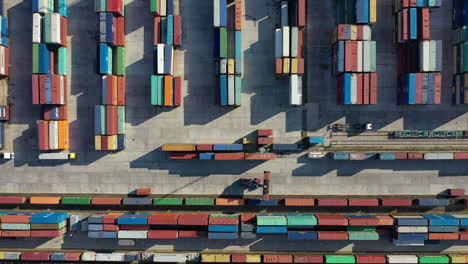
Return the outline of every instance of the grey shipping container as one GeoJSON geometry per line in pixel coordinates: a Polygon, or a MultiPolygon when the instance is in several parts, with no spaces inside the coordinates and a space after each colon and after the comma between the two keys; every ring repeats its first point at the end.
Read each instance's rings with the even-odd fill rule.
{"type": "Polygon", "coordinates": [[[126,253],[124,257],[124,261],[126,262],[139,261],[141,260],[141,257],[140,253],[132,252],[134,253],[126,253]]]}
{"type": "Polygon", "coordinates": [[[251,224],[241,224],[241,231],[244,232],[254,232],[255,230],[255,225],[251,224]]]}
{"type": "Polygon", "coordinates": [[[124,198],[123,200],[123,204],[126,205],[151,205],[152,203],[152,198],[124,198]]]}
{"type": "Polygon", "coordinates": [[[448,206],[449,204],[449,200],[447,199],[417,199],[419,207],[420,206],[448,206]]]}
{"type": "Polygon", "coordinates": [[[276,151],[298,151],[302,150],[302,146],[301,146],[297,144],[273,144],[273,150],[276,151]]]}
{"type": "Polygon", "coordinates": [[[243,239],[256,239],[256,233],[252,232],[241,232],[240,234],[240,238],[243,239]]]}
{"type": "Polygon", "coordinates": [[[9,260],[19,260],[21,255],[21,252],[5,252],[4,257],[4,259],[9,260]]]}
{"type": "Polygon", "coordinates": [[[5,124],[4,122],[0,122],[0,149],[3,149],[4,148],[5,134],[5,124]]]}

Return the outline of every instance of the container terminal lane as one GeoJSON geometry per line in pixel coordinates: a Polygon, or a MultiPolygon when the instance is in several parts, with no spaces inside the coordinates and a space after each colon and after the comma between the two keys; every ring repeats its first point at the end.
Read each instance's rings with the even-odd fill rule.
{"type": "Polygon", "coordinates": [[[464,9],[468,8],[468,0],[442,1],[339,0],[335,1],[224,0],[204,1],[180,0],[67,0],[44,1],[2,0],[0,34],[0,133],[3,159],[0,165],[0,262],[54,261],[132,261],[230,263],[466,263],[468,214],[465,196],[468,152],[468,125],[464,103],[464,46],[466,42],[464,9]]]}

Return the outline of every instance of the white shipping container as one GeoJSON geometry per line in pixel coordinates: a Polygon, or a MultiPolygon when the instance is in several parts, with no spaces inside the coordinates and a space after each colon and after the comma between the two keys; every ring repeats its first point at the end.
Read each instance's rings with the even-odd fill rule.
{"type": "Polygon", "coordinates": [[[121,239],[146,239],[147,237],[147,231],[140,231],[124,230],[120,230],[122,231],[118,231],[118,238],[121,239]]]}
{"type": "Polygon", "coordinates": [[[117,262],[123,262],[124,260],[125,253],[97,253],[96,256],[96,261],[100,261],[117,262]]]}
{"type": "Polygon", "coordinates": [[[452,153],[425,153],[424,158],[426,160],[453,160],[454,158],[454,154],[452,153]]]}
{"type": "Polygon", "coordinates": [[[213,24],[214,22],[214,27],[220,27],[220,0],[213,0],[214,12],[213,17],[214,19],[213,24]]]}
{"type": "Polygon", "coordinates": [[[51,16],[51,42],[53,43],[60,44],[61,42],[61,29],[60,18],[60,14],[56,13],[52,13],[51,16]]]}
{"type": "Polygon", "coordinates": [[[420,67],[421,71],[425,72],[429,71],[430,63],[430,41],[424,41],[420,42],[420,67]]]}
{"type": "Polygon", "coordinates": [[[233,75],[228,75],[228,105],[235,105],[235,76],[233,75]]]}
{"type": "Polygon", "coordinates": [[[357,104],[357,76],[356,74],[352,74],[351,77],[351,103],[353,104],[357,104]]]}
{"type": "Polygon", "coordinates": [[[155,254],[153,258],[153,262],[172,263],[185,263],[187,259],[187,255],[185,254],[155,254]]]}
{"type": "Polygon", "coordinates": [[[61,104],[65,104],[65,95],[66,97],[65,90],[65,76],[61,76],[59,77],[60,83],[60,102],[61,104]]]}
{"type": "Polygon", "coordinates": [[[88,252],[83,252],[81,256],[81,260],[84,261],[96,261],[96,254],[95,252],[87,251],[88,252]]]}
{"type": "MultiPolygon", "coordinates": [[[[118,240],[118,245],[121,246],[133,246],[135,245],[135,241],[133,240],[118,240]]],[[[149,253],[147,254],[151,254],[153,253],[149,253]]],[[[144,254],[146,253],[141,253],[144,254]]]]}
{"type": "MultiPolygon", "coordinates": [[[[106,27],[106,23],[105,19],[103,22],[101,19],[100,24],[100,42],[104,43],[107,42],[107,38],[106,31],[107,33],[106,27]]],[[[102,14],[106,14],[104,13],[99,13],[102,14]]]]}
{"type": "MultiPolygon", "coordinates": [[[[42,30],[41,24],[42,26],[42,16],[38,13],[33,13],[33,19],[32,38],[32,42],[35,43],[41,43],[41,38],[42,34],[41,30],[42,30]]],[[[0,27],[1,25],[1,19],[0,21],[0,27]]]]}
{"type": "Polygon", "coordinates": [[[227,59],[221,59],[220,62],[220,74],[226,74],[227,70],[227,59]]]}
{"type": "Polygon", "coordinates": [[[397,228],[397,232],[402,233],[427,233],[428,231],[428,227],[426,226],[398,226],[397,228]]]}
{"type": "Polygon", "coordinates": [[[157,73],[160,74],[164,74],[164,44],[157,44],[157,73]]]}
{"type": "Polygon", "coordinates": [[[282,44],[283,52],[283,57],[289,57],[290,55],[290,27],[286,26],[287,27],[283,27],[282,32],[283,38],[282,36],[283,46],[282,44]]]}
{"type": "Polygon", "coordinates": [[[41,13],[48,13],[48,0],[38,0],[38,12],[41,13]]]}
{"type": "Polygon", "coordinates": [[[4,46],[0,46],[0,74],[5,75],[6,75],[6,67],[9,67],[6,64],[6,48],[4,46]]]}
{"type": "Polygon", "coordinates": [[[289,104],[292,105],[301,105],[302,103],[302,77],[298,75],[294,74],[290,76],[289,83],[289,87],[290,99],[289,104]]]}
{"type": "Polygon", "coordinates": [[[429,41],[430,56],[429,59],[429,71],[436,71],[436,67],[437,61],[436,63],[437,57],[437,43],[438,42],[430,40],[432,41],[429,41]]]}
{"type": "Polygon", "coordinates": [[[372,40],[372,31],[369,25],[364,25],[363,28],[363,39],[366,40],[372,40]]]}
{"type": "Polygon", "coordinates": [[[59,136],[58,127],[58,122],[56,121],[49,121],[49,148],[53,150],[56,149],[58,149],[58,134],[59,136]]]}
{"type": "Polygon", "coordinates": [[[418,262],[418,257],[415,255],[387,255],[387,262],[390,264],[396,263],[403,264],[417,264],[418,262]]]}
{"type": "Polygon", "coordinates": [[[362,71],[365,72],[370,72],[370,59],[371,61],[370,52],[370,41],[363,41],[363,54],[362,71]]]}
{"type": "Polygon", "coordinates": [[[19,260],[21,255],[21,252],[5,252],[4,257],[4,259],[11,260],[19,260]]]}
{"type": "Polygon", "coordinates": [[[282,37],[283,39],[282,30],[283,29],[276,29],[275,32],[275,58],[282,58],[283,52],[283,42],[282,37]]]}
{"type": "Polygon", "coordinates": [[[357,41],[357,72],[362,72],[363,70],[363,41],[357,41]]]}
{"type": "Polygon", "coordinates": [[[159,0],[160,6],[160,16],[167,16],[167,0],[159,0]]]}
{"type": "Polygon", "coordinates": [[[291,57],[295,58],[298,57],[298,27],[291,27],[291,41],[290,45],[291,51],[291,57]]]}

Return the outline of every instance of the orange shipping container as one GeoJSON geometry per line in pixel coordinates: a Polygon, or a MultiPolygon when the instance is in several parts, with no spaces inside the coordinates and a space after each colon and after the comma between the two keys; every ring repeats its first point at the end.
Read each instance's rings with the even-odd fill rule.
{"type": "Polygon", "coordinates": [[[61,198],[62,197],[30,197],[30,204],[60,204],[61,198]]]}
{"type": "Polygon", "coordinates": [[[459,233],[429,233],[429,240],[458,240],[459,238],[459,233]]]}
{"type": "Polygon", "coordinates": [[[241,31],[242,29],[242,1],[240,0],[236,0],[235,5],[235,30],[237,31],[241,31]]]}
{"type": "Polygon", "coordinates": [[[162,147],[162,151],[184,151],[182,152],[191,151],[196,151],[196,145],[190,144],[164,144],[162,147]]]}
{"type": "Polygon", "coordinates": [[[245,155],[245,159],[248,160],[271,160],[276,158],[276,155],[273,153],[246,153],[245,155]]]}
{"type": "Polygon", "coordinates": [[[117,30],[116,28],[117,33],[116,40],[116,44],[119,46],[125,46],[125,18],[124,16],[120,16],[119,18],[118,16],[116,20],[117,24],[117,30]]]}
{"type": "Polygon", "coordinates": [[[229,206],[239,206],[244,205],[245,202],[244,199],[239,199],[221,198],[216,198],[216,205],[229,206]]]}
{"type": "Polygon", "coordinates": [[[153,45],[156,46],[158,44],[160,44],[160,29],[161,17],[157,16],[155,16],[154,19],[154,32],[153,45]]]}
{"type": "Polygon", "coordinates": [[[1,217],[1,222],[4,223],[25,223],[29,224],[31,215],[5,215],[1,217]]]}
{"type": "Polygon", "coordinates": [[[58,121],[59,131],[59,149],[65,149],[65,150],[69,148],[69,140],[68,125],[68,121],[62,120],[64,121],[58,121]]]}
{"type": "Polygon", "coordinates": [[[173,97],[172,80],[172,76],[167,75],[165,76],[164,77],[164,105],[167,106],[172,106],[173,104],[173,97]]]}
{"type": "Polygon", "coordinates": [[[315,200],[312,198],[286,198],[285,201],[285,205],[288,206],[314,206],[315,204],[315,200]]]}
{"type": "Polygon", "coordinates": [[[394,225],[394,218],[390,216],[386,215],[377,215],[376,217],[378,220],[378,225],[381,226],[390,226],[394,225]]]}

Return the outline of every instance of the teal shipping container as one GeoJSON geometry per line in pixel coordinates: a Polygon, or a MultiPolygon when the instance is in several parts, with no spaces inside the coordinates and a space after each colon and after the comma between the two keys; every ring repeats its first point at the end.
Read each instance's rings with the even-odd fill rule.
{"type": "Polygon", "coordinates": [[[160,75],[155,75],[151,76],[151,104],[154,105],[162,105],[163,103],[163,98],[164,80],[164,76],[160,75]]]}
{"type": "Polygon", "coordinates": [[[57,60],[58,64],[57,71],[59,75],[67,75],[67,48],[65,47],[59,47],[58,50],[58,58],[57,60]]]}

